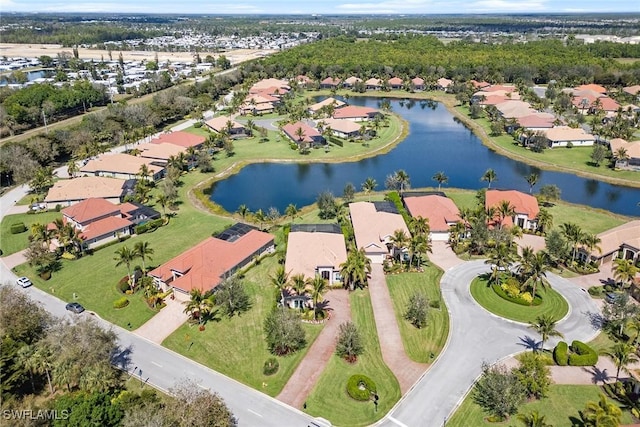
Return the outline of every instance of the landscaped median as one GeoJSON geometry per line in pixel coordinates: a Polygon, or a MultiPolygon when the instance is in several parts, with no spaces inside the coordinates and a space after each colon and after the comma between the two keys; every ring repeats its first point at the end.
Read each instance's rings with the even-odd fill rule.
{"type": "Polygon", "coordinates": [[[487,276],[480,276],[473,280],[470,287],[470,291],[477,303],[490,312],[499,316],[512,320],[525,323],[529,323],[535,321],[538,316],[547,315],[554,319],[561,319],[568,313],[569,307],[567,302],[559,293],[552,289],[538,289],[536,293],[540,296],[542,301],[537,305],[525,305],[510,301],[500,296],[489,284],[487,276]]]}

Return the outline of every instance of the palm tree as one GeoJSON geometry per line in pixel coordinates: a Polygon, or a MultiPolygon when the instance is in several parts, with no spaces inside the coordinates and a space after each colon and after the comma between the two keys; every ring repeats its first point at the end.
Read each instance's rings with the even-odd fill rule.
{"type": "Polygon", "coordinates": [[[589,252],[596,250],[600,253],[602,253],[602,248],[598,245],[601,243],[601,239],[596,235],[595,234],[585,233],[582,238],[582,242],[581,242],[589,252]]]}
{"type": "Polygon", "coordinates": [[[156,198],[157,202],[161,206],[163,213],[164,216],[166,216],[166,207],[169,203],[169,199],[168,198],[164,193],[159,193],[156,198]]]}
{"type": "Polygon", "coordinates": [[[504,220],[508,217],[512,217],[516,214],[514,206],[507,200],[503,200],[496,206],[496,210],[499,217],[499,228],[502,229],[503,224],[504,220]]]}
{"type": "Polygon", "coordinates": [[[405,170],[401,169],[395,172],[395,177],[400,187],[399,191],[400,195],[402,195],[405,189],[409,187],[410,183],[410,178],[408,174],[405,170]]]}
{"type": "Polygon", "coordinates": [[[348,252],[347,260],[340,265],[340,273],[344,280],[347,287],[352,290],[358,285],[361,286],[365,286],[367,282],[367,277],[371,270],[371,260],[366,255],[364,248],[356,249],[352,246],[348,252]]]}
{"type": "Polygon", "coordinates": [[[326,289],[327,281],[318,274],[311,282],[312,288],[312,297],[314,305],[314,320],[317,320],[317,309],[318,301],[326,289]]]}
{"type": "Polygon", "coordinates": [[[295,218],[299,213],[299,211],[296,206],[295,204],[289,204],[285,210],[285,215],[291,218],[291,224],[295,218]]]}
{"type": "Polygon", "coordinates": [[[80,170],[76,161],[74,160],[70,160],[67,164],[67,172],[70,178],[75,178],[76,173],[80,172],[80,170]]]}
{"type": "Polygon", "coordinates": [[[440,171],[433,175],[432,179],[437,182],[438,182],[438,190],[442,189],[441,188],[441,185],[444,184],[448,183],[448,178],[443,171],[440,171]]]}
{"type": "Polygon", "coordinates": [[[422,255],[432,251],[431,242],[427,239],[425,235],[417,234],[411,237],[409,244],[410,259],[409,264],[410,269],[413,258],[416,258],[416,267],[418,268],[422,261],[422,255]]]}
{"type": "Polygon", "coordinates": [[[524,177],[526,181],[529,185],[530,193],[531,195],[533,191],[533,188],[538,181],[539,177],[539,175],[535,173],[532,173],[524,177]]]}
{"type": "Polygon", "coordinates": [[[270,277],[271,284],[275,286],[279,290],[280,294],[280,303],[284,310],[284,292],[287,286],[289,281],[289,277],[284,268],[281,264],[277,269],[274,275],[270,277]]]}
{"type": "Polygon", "coordinates": [[[191,319],[199,323],[203,323],[207,315],[212,311],[213,307],[213,303],[210,299],[205,297],[201,290],[197,289],[192,289],[190,293],[190,300],[183,303],[186,305],[184,312],[190,315],[191,319]]]}
{"type": "Polygon", "coordinates": [[[308,282],[304,275],[305,274],[300,273],[292,276],[291,275],[291,280],[290,280],[292,288],[296,291],[297,295],[303,295],[306,291],[306,289],[308,282]]]}
{"type": "Polygon", "coordinates": [[[630,157],[625,147],[621,147],[616,150],[614,154],[614,158],[616,163],[616,165],[621,164],[626,164],[630,158],[630,157]]]}
{"type": "Polygon", "coordinates": [[[547,314],[544,314],[537,317],[535,321],[530,323],[530,328],[536,331],[541,337],[541,344],[540,346],[541,350],[544,350],[544,344],[549,337],[557,336],[558,337],[564,337],[562,333],[557,330],[557,322],[554,318],[547,314]]]}
{"type": "Polygon", "coordinates": [[[492,266],[492,273],[491,277],[496,284],[498,283],[498,271],[508,271],[515,258],[514,248],[511,246],[504,243],[498,243],[489,253],[489,258],[484,263],[492,266]]]}
{"type": "Polygon", "coordinates": [[[495,171],[495,170],[491,169],[487,169],[481,178],[481,181],[487,181],[488,183],[488,187],[490,190],[492,182],[496,181],[497,179],[497,175],[495,171]]]}
{"type": "Polygon", "coordinates": [[[43,242],[46,248],[50,247],[51,240],[54,234],[52,230],[49,230],[47,224],[36,223],[31,224],[31,235],[35,241],[43,242]]]}
{"type": "Polygon", "coordinates": [[[587,403],[585,409],[580,412],[580,417],[585,427],[617,427],[621,424],[622,411],[618,405],[612,402],[609,402],[607,398],[604,394],[601,394],[598,402],[591,401],[587,403]]]}
{"type": "MultiPolygon", "coordinates": [[[[544,287],[550,286],[546,278],[546,274],[549,270],[549,258],[545,251],[539,251],[536,253],[530,255],[528,251],[527,254],[523,253],[522,262],[520,265],[519,270],[524,279],[524,286],[531,289],[531,294],[535,299],[538,284],[544,287]]],[[[533,299],[531,303],[533,305],[533,299]]]]}
{"type": "Polygon", "coordinates": [[[304,129],[303,131],[302,127],[298,127],[294,132],[295,136],[299,139],[298,140],[299,143],[303,141],[306,135],[304,129]]]}
{"type": "Polygon", "coordinates": [[[243,221],[245,220],[247,214],[250,212],[248,207],[245,204],[241,204],[238,208],[236,212],[242,217],[243,221]]]}
{"type": "Polygon", "coordinates": [[[402,262],[402,252],[406,247],[409,241],[409,237],[402,228],[397,230],[395,230],[390,240],[398,252],[400,261],[402,262]]]}
{"type": "Polygon", "coordinates": [[[126,266],[128,274],[128,281],[131,287],[132,283],[131,266],[132,261],[136,258],[135,252],[125,245],[119,249],[115,251],[116,256],[113,260],[117,261],[116,266],[117,267],[123,264],[126,266]]]}
{"type": "Polygon", "coordinates": [[[151,256],[154,252],[154,249],[150,247],[149,242],[145,241],[140,241],[135,243],[133,251],[134,251],[136,257],[141,259],[143,266],[143,273],[147,274],[146,273],[146,260],[152,260],[151,256]]]}
{"type": "Polygon", "coordinates": [[[142,164],[140,167],[138,174],[141,180],[145,181],[151,176],[151,172],[147,164],[142,164]]]}
{"type": "Polygon", "coordinates": [[[582,241],[584,237],[584,233],[579,225],[572,223],[564,223],[560,225],[561,233],[568,241],[572,246],[573,249],[572,254],[572,262],[575,262],[575,258],[578,251],[577,247],[582,241]]]}
{"type": "Polygon", "coordinates": [[[537,218],[536,217],[537,223],[537,230],[543,232],[550,229],[553,224],[553,216],[548,210],[544,208],[540,208],[537,218]]]}
{"type": "Polygon", "coordinates": [[[254,214],[254,216],[255,220],[259,222],[260,226],[260,229],[264,228],[263,227],[263,225],[266,220],[266,216],[263,210],[262,209],[258,209],[254,214]]]}
{"type": "Polygon", "coordinates": [[[538,411],[535,410],[527,414],[518,414],[517,419],[526,427],[553,427],[545,421],[545,415],[540,415],[538,411]]]}
{"type": "Polygon", "coordinates": [[[628,283],[630,287],[633,282],[635,276],[638,272],[638,267],[635,266],[632,260],[618,258],[614,261],[614,265],[612,270],[614,274],[614,279],[623,286],[628,283]]]}
{"type": "Polygon", "coordinates": [[[377,184],[376,180],[370,177],[368,177],[364,182],[362,185],[362,189],[365,193],[365,194],[369,195],[369,201],[371,200],[370,197],[370,193],[374,191],[377,186],[377,184]]]}
{"type": "Polygon", "coordinates": [[[420,235],[428,237],[430,230],[429,222],[428,218],[424,218],[420,216],[412,217],[409,224],[409,227],[412,235],[420,235]]]}
{"type": "Polygon", "coordinates": [[[628,343],[618,342],[612,346],[606,354],[610,356],[615,365],[617,369],[616,376],[616,381],[620,380],[619,379],[619,375],[621,370],[628,372],[627,366],[633,363],[638,361],[638,357],[636,355],[636,347],[628,343]]]}

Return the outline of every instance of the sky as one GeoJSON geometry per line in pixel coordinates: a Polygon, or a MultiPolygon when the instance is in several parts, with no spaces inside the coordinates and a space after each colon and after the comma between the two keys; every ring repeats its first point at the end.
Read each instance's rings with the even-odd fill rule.
{"type": "Polygon", "coordinates": [[[0,0],[0,14],[11,11],[24,12],[97,12],[132,13],[254,14],[411,14],[474,13],[571,13],[594,12],[640,12],[640,1],[636,0],[451,0],[288,0],[186,0],[180,1],[170,0],[0,0]]]}

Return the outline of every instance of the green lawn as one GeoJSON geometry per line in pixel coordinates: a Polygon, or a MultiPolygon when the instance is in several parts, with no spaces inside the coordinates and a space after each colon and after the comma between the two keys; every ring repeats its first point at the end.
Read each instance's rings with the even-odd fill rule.
{"type": "Polygon", "coordinates": [[[27,248],[29,244],[28,238],[31,234],[30,229],[31,225],[35,223],[48,224],[57,218],[61,218],[60,212],[41,212],[33,214],[21,214],[9,215],[3,218],[0,227],[0,249],[3,251],[2,256],[6,256],[20,251],[27,248]],[[11,234],[10,229],[12,224],[24,222],[28,230],[19,234],[11,234]]]}
{"type": "Polygon", "coordinates": [[[598,354],[602,355],[606,352],[610,350],[612,346],[617,342],[611,339],[607,333],[603,331],[598,334],[593,340],[588,343],[598,354]]]}
{"type": "Polygon", "coordinates": [[[279,393],[322,329],[319,325],[304,324],[308,343],[304,350],[285,357],[277,357],[280,367],[276,375],[266,376],[262,373],[263,363],[272,356],[269,352],[264,338],[263,327],[264,319],[275,304],[275,289],[270,285],[269,278],[277,266],[277,258],[273,256],[264,259],[259,265],[252,268],[247,272],[244,282],[251,297],[252,307],[248,312],[230,319],[225,317],[217,322],[209,322],[203,332],[185,323],[163,342],[164,346],[265,393],[274,396],[279,393]]]}
{"type": "Polygon", "coordinates": [[[353,321],[357,326],[361,334],[365,348],[365,353],[359,357],[357,362],[352,365],[333,354],[325,369],[307,400],[307,412],[314,416],[319,416],[330,420],[334,425],[347,426],[360,426],[369,425],[384,416],[400,398],[400,389],[396,378],[385,364],[382,359],[373,313],[368,290],[359,290],[351,293],[350,300],[353,321]],[[355,374],[365,374],[376,383],[379,397],[379,402],[377,413],[373,402],[358,402],[348,396],[346,390],[346,383],[349,377],[355,374]]]}
{"type": "Polygon", "coordinates": [[[515,143],[513,137],[507,134],[496,137],[490,137],[490,121],[485,118],[474,120],[470,119],[468,107],[456,107],[457,111],[480,132],[480,138],[491,142],[515,158],[544,167],[548,167],[572,173],[590,174],[603,177],[629,181],[637,187],[640,180],[640,173],[636,171],[615,170],[608,167],[605,162],[599,167],[592,166],[590,157],[593,147],[580,147],[547,149],[540,153],[536,153],[515,143]]]}
{"type": "Polygon", "coordinates": [[[597,209],[582,205],[577,205],[565,202],[558,202],[548,209],[553,217],[553,227],[556,228],[561,224],[567,222],[572,222],[578,224],[584,232],[596,234],[625,223],[631,220],[631,218],[609,212],[601,209],[597,209]]]}
{"type": "Polygon", "coordinates": [[[421,363],[431,363],[443,348],[449,332],[449,320],[447,310],[441,296],[439,282],[443,272],[436,266],[428,265],[423,273],[406,273],[386,276],[387,285],[392,299],[406,354],[413,360],[421,363]],[[425,294],[430,301],[440,300],[440,309],[429,308],[428,323],[425,328],[417,329],[403,317],[410,297],[417,292],[425,294]]]}
{"type": "Polygon", "coordinates": [[[497,315],[513,320],[526,323],[532,322],[539,316],[545,314],[549,315],[556,319],[562,319],[568,312],[569,306],[565,299],[558,293],[552,289],[539,289],[538,292],[543,298],[543,302],[537,306],[525,306],[507,301],[496,294],[491,288],[487,286],[487,280],[480,277],[476,277],[471,284],[470,291],[476,302],[489,311],[497,315]]]}
{"type": "Polygon", "coordinates": [[[25,264],[15,268],[16,274],[29,276],[37,287],[54,294],[65,301],[71,301],[75,292],[77,301],[107,320],[125,328],[130,322],[133,329],[138,327],[153,316],[156,312],[148,308],[141,295],[130,296],[131,303],[126,308],[117,310],[111,304],[122,295],[116,288],[117,281],[128,273],[125,266],[115,267],[114,252],[124,245],[131,247],[138,241],[147,241],[155,252],[152,256],[153,260],[147,263],[147,268],[160,265],[210,236],[213,232],[222,230],[225,225],[232,223],[230,219],[208,214],[194,208],[189,202],[185,202],[187,190],[204,177],[201,173],[193,172],[183,176],[184,183],[179,189],[181,204],[168,225],[153,232],[141,235],[97,251],[92,255],[72,261],[63,260],[61,270],[54,273],[51,279],[45,282],[36,275],[32,268],[25,264]]]}
{"type": "MultiPolygon", "coordinates": [[[[551,385],[548,397],[541,400],[526,403],[521,406],[519,413],[528,413],[535,410],[546,417],[545,421],[555,427],[573,427],[572,418],[579,420],[578,411],[583,409],[588,401],[599,401],[600,387],[595,385],[551,385]]],[[[474,402],[472,398],[469,394],[459,408],[447,423],[446,427],[508,426],[521,425],[513,417],[509,422],[501,423],[490,423],[484,420],[488,415],[474,402]]],[[[623,412],[622,424],[630,424],[633,420],[628,412],[623,412]]]]}

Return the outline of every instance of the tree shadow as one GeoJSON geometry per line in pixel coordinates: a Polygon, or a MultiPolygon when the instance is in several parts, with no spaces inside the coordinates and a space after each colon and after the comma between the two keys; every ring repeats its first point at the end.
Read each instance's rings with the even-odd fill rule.
{"type": "Polygon", "coordinates": [[[605,318],[600,313],[596,312],[592,312],[588,311],[590,312],[583,312],[589,319],[589,321],[591,325],[594,329],[601,330],[603,326],[605,323],[605,318]]]}
{"type": "Polygon", "coordinates": [[[120,369],[124,371],[128,371],[128,367],[130,366],[132,350],[131,346],[124,348],[118,346],[113,350],[111,357],[111,363],[120,369]]]}
{"type": "Polygon", "coordinates": [[[583,421],[579,418],[574,416],[569,416],[569,418],[572,427],[584,427],[585,425],[583,421]]]}
{"type": "Polygon", "coordinates": [[[533,351],[538,350],[541,344],[541,341],[538,341],[534,338],[530,336],[526,335],[523,337],[519,337],[520,342],[517,344],[523,346],[527,350],[531,350],[533,351]]]}
{"type": "Polygon", "coordinates": [[[217,308],[211,312],[203,314],[200,320],[200,324],[204,326],[205,325],[209,322],[213,322],[217,323],[221,321],[222,317],[220,313],[220,309],[217,308]]]}
{"type": "Polygon", "coordinates": [[[592,383],[597,385],[599,381],[604,385],[612,377],[607,373],[607,369],[600,370],[599,368],[594,366],[595,367],[582,368],[582,370],[591,374],[593,379],[591,379],[592,383]]]}

